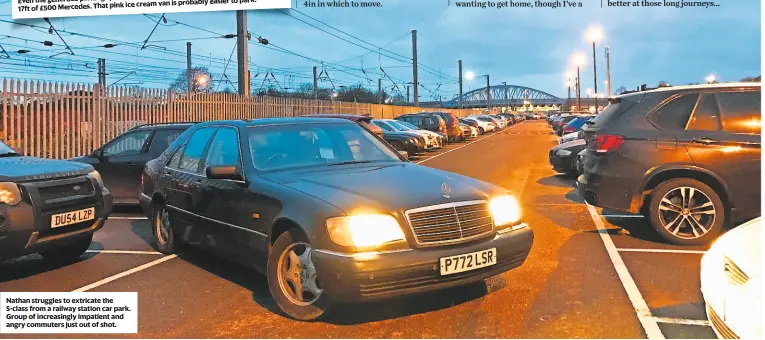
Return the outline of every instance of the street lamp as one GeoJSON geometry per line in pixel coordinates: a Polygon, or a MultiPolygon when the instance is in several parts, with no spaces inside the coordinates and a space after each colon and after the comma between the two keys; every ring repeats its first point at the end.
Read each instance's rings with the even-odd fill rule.
{"type": "Polygon", "coordinates": [[[577,70],[576,73],[576,80],[575,84],[576,86],[577,108],[581,108],[580,95],[581,97],[580,84],[581,86],[580,79],[580,68],[586,64],[586,58],[583,52],[576,52],[571,58],[571,64],[575,66],[577,70]]]}
{"type": "Polygon", "coordinates": [[[567,80],[565,84],[567,88],[567,98],[566,105],[570,107],[569,108],[570,110],[571,88],[572,84],[571,80],[574,76],[574,72],[570,70],[569,69],[566,73],[566,78],[567,80]]]}
{"type": "MultiPolygon", "coordinates": [[[[588,41],[592,42],[593,60],[594,84],[594,92],[597,92],[597,79],[596,56],[596,42],[603,40],[603,32],[602,28],[596,25],[591,25],[585,32],[585,37],[588,41]]],[[[595,100],[595,113],[597,114],[598,103],[596,95],[595,100]]]]}

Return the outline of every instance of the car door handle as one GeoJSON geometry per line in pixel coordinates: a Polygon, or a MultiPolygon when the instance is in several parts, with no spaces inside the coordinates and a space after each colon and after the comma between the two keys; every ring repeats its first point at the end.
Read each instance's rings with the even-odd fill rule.
{"type": "Polygon", "coordinates": [[[126,166],[132,167],[136,166],[136,164],[132,162],[128,162],[123,164],[126,166]]]}
{"type": "Polygon", "coordinates": [[[718,141],[710,138],[705,137],[701,138],[693,139],[694,144],[695,143],[708,145],[718,143],[718,141]]]}

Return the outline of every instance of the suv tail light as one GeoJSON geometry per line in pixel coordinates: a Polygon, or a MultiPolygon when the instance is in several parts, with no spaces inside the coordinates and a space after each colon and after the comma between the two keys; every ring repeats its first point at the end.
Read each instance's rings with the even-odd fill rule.
{"type": "Polygon", "coordinates": [[[619,135],[609,134],[602,134],[597,136],[596,145],[596,152],[603,153],[611,152],[616,150],[622,145],[624,141],[624,137],[619,135]]]}
{"type": "Polygon", "coordinates": [[[566,133],[570,133],[574,132],[574,131],[573,127],[569,126],[565,126],[567,127],[564,127],[563,131],[566,133]]]}

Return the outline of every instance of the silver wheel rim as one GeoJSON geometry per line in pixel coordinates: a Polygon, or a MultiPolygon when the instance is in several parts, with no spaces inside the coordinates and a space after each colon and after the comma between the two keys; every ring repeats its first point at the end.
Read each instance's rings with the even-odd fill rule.
{"type": "Polygon", "coordinates": [[[156,217],[155,223],[156,233],[157,240],[160,245],[166,245],[169,240],[170,231],[171,229],[169,219],[169,214],[167,210],[163,207],[162,207],[156,217]]]}
{"type": "Polygon", "coordinates": [[[699,238],[707,234],[715,223],[716,215],[716,210],[712,201],[707,194],[696,188],[690,187],[679,187],[671,190],[664,195],[659,203],[659,218],[665,230],[677,238],[690,240],[699,238]]]}
{"type": "Polygon", "coordinates": [[[288,246],[279,256],[277,269],[279,285],[283,293],[291,303],[300,306],[309,306],[316,302],[320,297],[323,290],[317,276],[316,270],[312,261],[311,248],[309,244],[304,242],[296,242],[288,246]]]}

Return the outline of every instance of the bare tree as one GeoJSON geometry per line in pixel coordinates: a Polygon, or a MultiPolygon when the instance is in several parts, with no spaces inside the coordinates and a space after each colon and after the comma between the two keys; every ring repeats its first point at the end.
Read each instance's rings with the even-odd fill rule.
{"type": "Polygon", "coordinates": [[[177,76],[175,81],[170,86],[170,91],[177,93],[188,93],[188,74],[190,71],[193,80],[192,87],[192,92],[209,92],[213,87],[213,79],[207,68],[203,67],[196,67],[188,71],[183,72],[177,76]]]}

